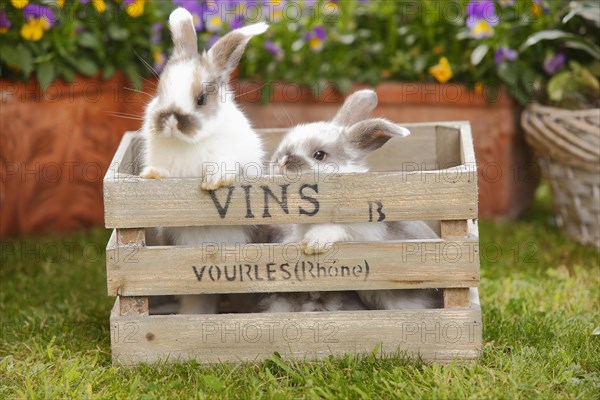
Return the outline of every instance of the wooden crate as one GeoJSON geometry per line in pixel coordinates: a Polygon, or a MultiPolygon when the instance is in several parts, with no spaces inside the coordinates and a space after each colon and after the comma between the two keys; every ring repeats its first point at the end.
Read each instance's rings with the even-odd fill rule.
{"type": "MultiPolygon", "coordinates": [[[[118,296],[110,318],[113,362],[127,365],[165,360],[174,362],[195,359],[203,363],[258,360],[278,352],[283,356],[304,359],[314,359],[333,354],[372,352],[376,348],[383,354],[406,354],[437,362],[474,359],[479,356],[482,340],[481,315],[477,290],[479,283],[479,263],[477,217],[477,176],[470,126],[466,121],[429,124],[407,124],[412,133],[408,138],[393,139],[369,156],[370,172],[362,174],[331,174],[315,177],[262,176],[241,181],[210,194],[200,190],[201,179],[142,180],[138,178],[141,142],[136,134],[129,133],[124,136],[104,180],[105,223],[114,230],[107,247],[107,278],[109,295],[118,296]],[[254,244],[243,246],[221,246],[214,244],[192,247],[146,245],[145,227],[178,226],[353,222],[377,220],[380,205],[387,221],[426,220],[437,226],[440,239],[376,242],[338,243],[325,254],[305,256],[295,244],[254,244]],[[148,296],[193,294],[380,289],[411,289],[438,288],[444,291],[444,308],[427,310],[367,311],[197,315],[148,315],[148,296]],[[284,190],[287,195],[287,208],[273,201],[265,207],[264,200],[268,189],[280,198],[284,190]],[[309,194],[319,202],[318,212],[314,213],[315,205],[303,196],[305,185],[319,186],[309,194]],[[231,196],[226,214],[222,210],[231,196]]],[[[261,130],[268,151],[275,148],[284,130],[261,130]]]]}

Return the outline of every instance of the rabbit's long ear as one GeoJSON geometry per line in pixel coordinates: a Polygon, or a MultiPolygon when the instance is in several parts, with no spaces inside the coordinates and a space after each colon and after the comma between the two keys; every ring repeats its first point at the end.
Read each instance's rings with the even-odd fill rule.
{"type": "Polygon", "coordinates": [[[376,93],[371,90],[361,90],[355,92],[348,96],[340,109],[332,121],[333,123],[344,126],[350,126],[360,121],[366,120],[377,106],[378,100],[376,93]]]}
{"type": "Polygon", "coordinates": [[[227,82],[231,73],[237,66],[248,42],[252,37],[264,33],[268,28],[268,24],[262,22],[256,24],[250,25],[233,31],[227,34],[215,43],[208,52],[208,57],[212,65],[216,70],[216,74],[225,82],[227,82]]]}
{"type": "Polygon", "coordinates": [[[169,25],[171,32],[174,45],[172,56],[173,59],[184,58],[190,58],[198,54],[198,49],[197,38],[192,16],[185,8],[178,8],[171,13],[169,19],[169,25]]]}
{"type": "Polygon", "coordinates": [[[404,137],[410,134],[409,130],[399,126],[388,120],[379,118],[361,121],[348,128],[344,133],[347,143],[355,150],[365,153],[375,150],[381,147],[390,139],[394,137],[404,137]]]}

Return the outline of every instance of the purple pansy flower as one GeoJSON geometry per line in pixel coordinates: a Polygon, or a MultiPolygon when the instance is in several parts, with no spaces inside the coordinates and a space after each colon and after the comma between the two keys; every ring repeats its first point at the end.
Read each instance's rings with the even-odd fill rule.
{"type": "Polygon", "coordinates": [[[322,41],[325,40],[326,36],[326,33],[323,27],[321,26],[316,26],[313,30],[314,35],[320,40],[322,41]]]}
{"type": "Polygon", "coordinates": [[[316,26],[310,32],[306,32],[303,36],[304,41],[308,42],[310,49],[317,52],[322,50],[324,46],[324,42],[326,38],[326,34],[325,29],[321,26],[316,26]]]}
{"type": "Polygon", "coordinates": [[[0,11],[0,32],[6,32],[11,27],[11,23],[9,19],[8,18],[7,13],[4,11],[0,11]]]}
{"type": "Polygon", "coordinates": [[[150,41],[152,44],[156,44],[160,43],[163,26],[163,24],[161,23],[156,23],[152,26],[151,33],[150,41]]]}
{"type": "Polygon", "coordinates": [[[264,44],[265,49],[270,53],[275,56],[276,60],[281,60],[283,57],[284,53],[280,46],[272,41],[266,41],[264,44]]]}
{"type": "Polygon", "coordinates": [[[230,28],[231,30],[241,28],[244,24],[244,19],[243,15],[237,15],[231,20],[230,24],[230,28]]]}
{"type": "Polygon", "coordinates": [[[48,23],[48,27],[52,27],[56,20],[55,14],[51,8],[38,4],[27,4],[23,9],[23,15],[26,20],[44,18],[48,23]]]}
{"type": "Polygon", "coordinates": [[[552,75],[562,69],[564,65],[566,60],[566,56],[562,53],[557,53],[552,56],[546,58],[543,64],[543,69],[547,74],[552,75]]]}
{"type": "Polygon", "coordinates": [[[501,47],[496,50],[494,59],[496,64],[500,64],[501,63],[505,60],[512,61],[516,60],[516,59],[518,55],[517,51],[505,47],[501,47]]]}
{"type": "Polygon", "coordinates": [[[495,26],[499,24],[499,19],[496,14],[495,10],[495,6],[492,0],[471,0],[467,5],[467,10],[466,8],[467,15],[466,24],[469,29],[473,29],[480,21],[484,21],[490,26],[495,26]]]}

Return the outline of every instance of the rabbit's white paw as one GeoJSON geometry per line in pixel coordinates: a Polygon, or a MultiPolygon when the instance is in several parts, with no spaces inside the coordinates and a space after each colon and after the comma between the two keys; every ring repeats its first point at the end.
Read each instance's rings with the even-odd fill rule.
{"type": "Polygon", "coordinates": [[[210,175],[205,177],[202,182],[201,186],[202,190],[207,191],[211,191],[216,190],[220,188],[229,186],[235,183],[236,177],[232,175],[225,177],[223,177],[218,174],[213,174],[215,175],[210,175]]]}
{"type": "Polygon", "coordinates": [[[300,244],[301,247],[304,253],[308,255],[326,253],[330,247],[330,243],[326,242],[319,242],[318,240],[310,239],[304,239],[300,244]]]}
{"type": "Polygon", "coordinates": [[[161,179],[168,178],[169,176],[169,172],[162,168],[149,166],[144,168],[142,172],[140,174],[140,178],[147,179],[161,179]]]}
{"type": "Polygon", "coordinates": [[[347,241],[348,239],[348,234],[342,226],[330,224],[332,225],[322,225],[316,226],[310,229],[305,233],[304,238],[301,242],[300,245],[305,254],[318,254],[327,252],[336,242],[347,241]]]}

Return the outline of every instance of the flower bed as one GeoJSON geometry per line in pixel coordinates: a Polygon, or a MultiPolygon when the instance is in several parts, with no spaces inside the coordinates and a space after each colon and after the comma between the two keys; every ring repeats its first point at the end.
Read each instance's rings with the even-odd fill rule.
{"type": "Polygon", "coordinates": [[[140,75],[151,75],[150,67],[160,71],[171,43],[165,28],[168,13],[178,5],[187,8],[194,16],[201,46],[208,47],[226,31],[260,20],[270,21],[271,27],[265,36],[249,43],[240,77],[268,81],[280,80],[321,88],[332,81],[341,92],[346,92],[353,82],[376,84],[382,80],[459,82],[470,87],[507,85],[512,95],[522,104],[537,94],[536,90],[564,66],[565,61],[595,55],[599,49],[585,41],[585,37],[594,37],[598,30],[580,24],[578,19],[593,16],[596,9],[592,3],[583,3],[575,15],[566,2],[535,0],[420,1],[386,2],[359,0],[338,1],[308,0],[291,1],[277,0],[211,0],[150,2],[143,0],[106,1],[102,0],[50,1],[12,0],[0,7],[1,62],[6,66],[1,75],[11,79],[25,79],[34,74],[42,88],[57,78],[73,79],[75,74],[95,75],[100,69],[107,78],[118,69],[123,70],[137,87],[141,87],[140,75]],[[577,35],[566,33],[578,28],[577,35]]]}

